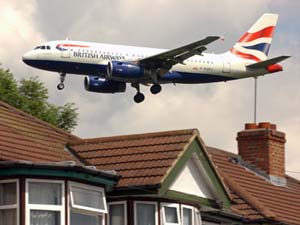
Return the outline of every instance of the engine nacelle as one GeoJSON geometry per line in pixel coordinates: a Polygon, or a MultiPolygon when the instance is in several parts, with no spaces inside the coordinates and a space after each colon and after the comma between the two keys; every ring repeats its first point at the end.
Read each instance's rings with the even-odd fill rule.
{"type": "Polygon", "coordinates": [[[118,81],[108,80],[105,79],[97,76],[86,76],[84,80],[84,86],[87,91],[101,93],[112,93],[125,92],[126,88],[126,83],[118,81]]]}
{"type": "Polygon", "coordinates": [[[116,61],[110,61],[109,63],[108,61],[107,71],[107,75],[108,77],[125,78],[140,78],[144,76],[145,72],[144,68],[143,68],[138,65],[133,64],[131,63],[116,61]]]}

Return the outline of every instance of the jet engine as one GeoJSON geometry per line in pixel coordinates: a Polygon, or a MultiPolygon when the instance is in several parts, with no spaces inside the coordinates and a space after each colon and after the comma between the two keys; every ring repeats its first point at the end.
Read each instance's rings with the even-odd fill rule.
{"type": "Polygon", "coordinates": [[[139,78],[143,77],[146,71],[141,67],[138,65],[126,62],[115,61],[111,61],[108,63],[107,70],[107,75],[108,77],[125,78],[139,78]]]}
{"type": "Polygon", "coordinates": [[[112,93],[125,92],[126,88],[126,83],[118,81],[109,80],[96,76],[95,76],[89,75],[91,76],[86,76],[84,80],[84,86],[87,91],[101,93],[112,93]]]}

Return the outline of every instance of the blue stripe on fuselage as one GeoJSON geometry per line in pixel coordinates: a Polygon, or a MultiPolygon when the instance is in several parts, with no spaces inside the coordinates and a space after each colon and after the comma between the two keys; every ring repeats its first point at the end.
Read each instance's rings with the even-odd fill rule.
{"type": "MultiPolygon", "coordinates": [[[[92,74],[93,75],[97,75],[102,76],[106,73],[107,69],[107,65],[70,62],[59,61],[41,60],[24,60],[25,63],[31,66],[41,69],[56,72],[60,72],[72,74],[88,75],[92,74]]],[[[169,72],[159,79],[159,83],[183,83],[188,84],[199,83],[203,83],[218,82],[222,81],[233,80],[237,78],[208,74],[197,73],[179,72],[173,71],[169,72]]],[[[124,78],[125,83],[126,78],[124,78]]],[[[151,80],[148,81],[151,82],[151,80]]]]}

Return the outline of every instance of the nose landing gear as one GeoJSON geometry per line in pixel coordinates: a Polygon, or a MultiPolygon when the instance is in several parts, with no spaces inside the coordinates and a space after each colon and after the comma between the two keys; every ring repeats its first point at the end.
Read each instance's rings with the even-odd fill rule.
{"type": "Polygon", "coordinates": [[[59,90],[63,90],[65,86],[64,83],[66,75],[66,73],[60,73],[60,82],[57,86],[58,91],[59,90]]]}

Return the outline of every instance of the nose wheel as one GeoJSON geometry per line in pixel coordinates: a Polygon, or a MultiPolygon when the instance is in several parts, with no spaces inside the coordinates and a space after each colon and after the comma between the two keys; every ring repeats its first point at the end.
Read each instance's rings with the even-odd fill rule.
{"type": "Polygon", "coordinates": [[[57,86],[58,91],[59,90],[63,90],[65,86],[64,83],[66,75],[66,73],[60,73],[60,82],[57,86]]]}

